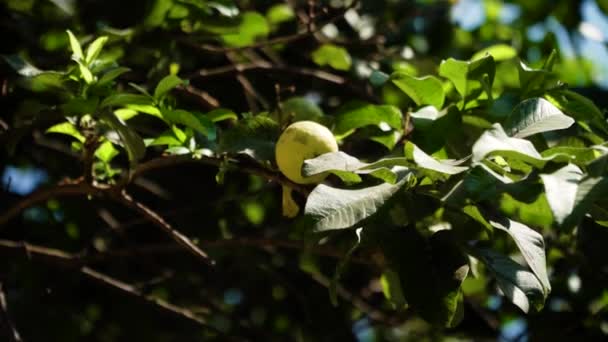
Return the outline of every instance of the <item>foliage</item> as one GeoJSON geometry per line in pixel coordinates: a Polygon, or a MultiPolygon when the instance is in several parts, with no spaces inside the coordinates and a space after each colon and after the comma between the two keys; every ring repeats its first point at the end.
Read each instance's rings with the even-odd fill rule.
{"type": "MultiPolygon", "coordinates": [[[[414,340],[418,337],[495,337],[509,333],[513,320],[529,322],[524,334],[541,338],[554,334],[551,321],[574,317],[573,336],[591,339],[605,337],[607,321],[596,314],[606,307],[606,261],[602,247],[608,238],[607,122],[590,91],[565,84],[584,71],[571,67],[580,60],[566,58],[547,44],[543,60],[528,61],[535,42],[513,45],[522,35],[498,19],[497,8],[515,5],[485,0],[487,22],[475,28],[451,26],[452,44],[448,37],[434,44],[432,26],[471,1],[454,4],[417,1],[416,10],[398,2],[347,1],[335,7],[327,2],[147,0],[137,16],[111,12],[121,5],[113,1],[90,23],[86,17],[101,4],[67,1],[4,1],[12,16],[8,26],[37,23],[41,41],[11,42],[4,54],[2,141],[7,165],[44,170],[50,180],[39,191],[15,194],[10,183],[23,176],[5,176],[0,221],[0,251],[9,255],[0,265],[9,311],[21,335],[36,341],[51,333],[61,340],[121,340],[144,336],[147,341],[224,339],[303,340],[414,340]],[[278,171],[273,150],[281,129],[298,120],[316,120],[331,129],[341,149],[303,162],[302,175],[331,174],[324,183],[309,186],[292,183],[278,171]],[[38,296],[42,296],[70,319],[45,311],[34,314],[49,321],[39,330],[29,320],[38,296]],[[396,13],[422,13],[422,24],[404,24],[396,13]],[[99,284],[117,290],[133,301],[111,305],[121,293],[100,293],[99,284]],[[82,276],[91,282],[69,299],[82,276]],[[59,280],[49,276],[64,266],[67,270],[59,280]],[[163,322],[163,313],[174,316],[171,323],[163,322]]],[[[591,86],[588,79],[572,84],[591,86]]]]}

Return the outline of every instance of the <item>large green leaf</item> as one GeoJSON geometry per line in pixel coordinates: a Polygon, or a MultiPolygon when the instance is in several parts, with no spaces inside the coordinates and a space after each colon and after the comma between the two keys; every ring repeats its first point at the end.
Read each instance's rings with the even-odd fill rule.
{"type": "Polygon", "coordinates": [[[438,109],[442,109],[445,98],[444,89],[441,81],[434,76],[414,77],[402,72],[396,72],[391,75],[391,80],[395,85],[409,96],[418,106],[423,105],[431,105],[438,109]]]}
{"type": "Polygon", "coordinates": [[[338,138],[342,138],[352,133],[355,129],[370,125],[376,125],[387,124],[395,130],[402,130],[402,117],[401,112],[397,107],[389,105],[376,105],[358,102],[353,102],[343,107],[339,112],[336,118],[334,133],[338,138]]]}
{"type": "Polygon", "coordinates": [[[464,104],[473,95],[477,95],[477,91],[485,90],[487,93],[493,82],[495,74],[495,63],[491,54],[473,61],[462,61],[450,58],[441,62],[439,69],[439,75],[450,80],[461,97],[464,104]]]}
{"type": "Polygon", "coordinates": [[[546,261],[544,241],[542,235],[523,224],[509,219],[504,219],[499,222],[490,220],[490,224],[495,228],[505,231],[512,237],[527,263],[542,285],[545,299],[551,290],[546,268],[546,261]]]}
{"type": "Polygon", "coordinates": [[[403,168],[398,173],[398,181],[395,185],[386,183],[376,186],[354,190],[350,190],[334,188],[323,184],[318,185],[308,196],[304,212],[315,220],[314,229],[320,231],[349,228],[353,227],[374,214],[394,195],[412,179],[413,174],[409,169],[403,168]]]}
{"type": "Polygon", "coordinates": [[[531,98],[520,103],[507,118],[504,124],[505,130],[511,136],[518,138],[524,138],[539,133],[568,128],[574,123],[574,119],[564,114],[557,108],[548,101],[541,98],[531,98]]]}
{"type": "Polygon", "coordinates": [[[472,147],[472,158],[473,162],[479,162],[490,155],[499,155],[521,160],[537,167],[542,167],[546,162],[543,157],[539,154],[532,143],[527,140],[516,138],[512,138],[507,135],[499,124],[494,124],[491,130],[484,132],[472,147]]]}
{"type": "Polygon", "coordinates": [[[481,259],[496,278],[498,286],[506,297],[527,314],[531,307],[539,311],[544,305],[545,292],[543,286],[535,275],[526,268],[508,257],[489,249],[479,249],[475,251],[481,259]]]}
{"type": "Polygon", "coordinates": [[[550,174],[541,174],[540,176],[543,182],[547,198],[555,219],[557,223],[561,225],[572,212],[574,209],[579,181],[583,178],[583,173],[580,168],[572,164],[569,164],[550,174]]]}
{"type": "Polygon", "coordinates": [[[396,271],[400,280],[401,291],[408,305],[430,323],[446,327],[452,327],[459,323],[462,313],[463,294],[460,288],[462,281],[466,278],[469,269],[468,260],[454,242],[453,232],[447,231],[440,231],[427,238],[420,234],[414,227],[387,228],[379,233],[380,240],[378,244],[384,253],[391,269],[396,271]]]}

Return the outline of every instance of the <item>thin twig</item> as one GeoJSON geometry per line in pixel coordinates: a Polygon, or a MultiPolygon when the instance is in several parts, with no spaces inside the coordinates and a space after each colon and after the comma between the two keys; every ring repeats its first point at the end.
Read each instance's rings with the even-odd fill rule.
{"type": "Polygon", "coordinates": [[[208,325],[205,319],[195,314],[191,311],[185,308],[179,307],[159,298],[141,293],[133,286],[112,277],[99,272],[87,266],[84,266],[84,260],[79,256],[59,250],[30,244],[25,242],[19,242],[0,240],[0,251],[13,256],[20,256],[29,259],[43,262],[60,267],[77,268],[79,272],[97,283],[116,290],[126,295],[148,303],[165,312],[170,313],[180,318],[188,320],[206,328],[216,331],[215,329],[208,325]]]}
{"type": "Polygon", "coordinates": [[[117,290],[124,294],[144,301],[167,312],[179,317],[196,323],[206,328],[212,328],[208,324],[205,319],[195,314],[188,309],[177,306],[159,298],[149,295],[145,295],[131,285],[94,270],[85,266],[80,269],[80,272],[84,275],[98,283],[110,288],[117,290]]]}
{"type": "Polygon", "coordinates": [[[119,198],[120,202],[140,213],[152,223],[159,227],[175,241],[184,248],[207,264],[212,266],[215,262],[201,249],[187,237],[175,229],[158,214],[153,210],[141,203],[137,201],[124,191],[122,191],[119,198]]]}
{"type": "Polygon", "coordinates": [[[354,85],[354,81],[348,79],[344,77],[321,70],[303,67],[299,67],[283,65],[276,65],[265,62],[256,61],[251,63],[233,64],[221,67],[210,69],[202,69],[193,73],[188,77],[189,79],[215,77],[224,75],[228,75],[236,73],[255,72],[262,72],[278,74],[284,74],[294,76],[301,76],[315,79],[335,85],[338,85],[367,100],[374,103],[378,103],[380,101],[371,93],[354,85]]]}
{"type": "Polygon", "coordinates": [[[182,93],[192,97],[196,99],[200,104],[209,109],[214,109],[220,107],[220,103],[217,99],[207,92],[197,88],[191,85],[181,85],[177,87],[176,86],[175,90],[182,93]]]}
{"type": "Polygon", "coordinates": [[[227,162],[234,167],[235,171],[247,173],[259,176],[273,182],[293,188],[296,191],[304,195],[308,195],[311,191],[308,187],[291,181],[278,172],[267,169],[260,166],[255,166],[245,165],[237,160],[203,156],[200,158],[193,158],[187,155],[176,155],[172,156],[166,156],[152,159],[138,165],[133,174],[133,178],[153,170],[163,168],[175,166],[185,163],[197,163],[219,167],[222,163],[227,162]]]}
{"type": "Polygon", "coordinates": [[[4,336],[7,337],[9,342],[19,342],[23,341],[19,333],[11,319],[8,310],[8,306],[2,282],[0,282],[0,328],[6,329],[6,334],[0,334],[0,336],[4,336]]]}
{"type": "Polygon", "coordinates": [[[80,182],[78,183],[60,184],[55,186],[37,191],[31,194],[19,201],[0,216],[0,228],[25,209],[52,198],[57,197],[92,195],[96,196],[102,194],[106,189],[80,182]]]}

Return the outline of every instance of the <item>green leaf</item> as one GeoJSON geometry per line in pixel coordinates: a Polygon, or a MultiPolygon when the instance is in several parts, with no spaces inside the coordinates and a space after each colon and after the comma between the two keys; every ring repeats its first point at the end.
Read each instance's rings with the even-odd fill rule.
{"type": "Polygon", "coordinates": [[[512,138],[507,135],[499,124],[494,124],[492,129],[483,133],[473,146],[472,151],[472,158],[473,162],[479,162],[488,156],[493,155],[499,155],[521,160],[539,168],[543,167],[546,161],[536,150],[531,142],[527,140],[516,138],[512,138]]]}
{"type": "Polygon", "coordinates": [[[125,124],[113,113],[105,111],[100,112],[100,118],[119,134],[120,140],[128,155],[128,157],[132,167],[145,155],[145,144],[141,137],[131,128],[125,124]]]}
{"type": "Polygon", "coordinates": [[[483,262],[494,275],[497,281],[498,286],[506,297],[523,311],[527,314],[532,306],[535,310],[540,310],[544,304],[545,293],[543,286],[537,277],[525,267],[519,264],[508,257],[489,249],[478,249],[477,253],[483,262]]]}
{"type": "Polygon", "coordinates": [[[495,63],[492,56],[486,56],[474,61],[462,61],[450,58],[441,62],[439,69],[439,75],[450,80],[463,100],[463,103],[466,103],[471,95],[478,95],[474,92],[480,91],[484,88],[482,82],[484,82],[484,76],[488,78],[487,83],[491,88],[495,74],[495,63]]]}
{"type": "Polygon", "coordinates": [[[241,21],[236,31],[237,32],[222,35],[222,39],[226,45],[238,47],[246,46],[255,43],[256,40],[261,37],[265,37],[270,33],[270,29],[265,17],[258,13],[250,11],[251,12],[245,12],[241,17],[241,21]]]}
{"type": "Polygon", "coordinates": [[[185,81],[175,75],[168,75],[161,80],[157,85],[154,92],[154,98],[158,100],[162,97],[167,93],[177,86],[185,83],[185,81]]]}
{"type": "Polygon", "coordinates": [[[402,72],[396,72],[391,75],[391,81],[418,105],[431,105],[438,109],[442,109],[445,98],[444,89],[441,81],[437,78],[433,76],[418,77],[414,77],[402,72]]]}
{"type": "Polygon", "coordinates": [[[505,231],[512,237],[527,263],[540,282],[544,290],[544,298],[546,298],[551,290],[546,268],[545,245],[542,235],[523,224],[509,219],[505,219],[500,222],[491,220],[490,224],[495,228],[505,231]]]}
{"type": "Polygon", "coordinates": [[[471,58],[471,61],[475,61],[484,57],[488,54],[492,56],[496,62],[501,61],[512,59],[517,56],[517,52],[512,46],[504,44],[496,44],[483,49],[474,54],[471,58]]]}
{"type": "Polygon", "coordinates": [[[517,105],[511,114],[507,118],[504,124],[505,130],[511,136],[518,138],[524,138],[535,134],[569,128],[575,121],[570,117],[565,115],[557,108],[548,101],[541,98],[531,98],[524,101],[517,105]]]}
{"type": "Polygon", "coordinates": [[[113,145],[109,140],[105,140],[95,151],[95,155],[97,158],[105,163],[110,163],[113,158],[119,154],[119,152],[113,145]]]}
{"type": "Polygon", "coordinates": [[[598,157],[598,154],[601,154],[600,149],[596,147],[579,147],[561,146],[557,146],[541,152],[542,157],[546,159],[551,159],[556,162],[569,162],[575,164],[579,166],[584,166],[598,157]]]}
{"type": "Polygon", "coordinates": [[[398,173],[398,182],[394,184],[385,183],[380,185],[356,190],[349,190],[333,188],[323,184],[318,185],[311,193],[308,197],[305,207],[305,214],[315,219],[314,231],[322,231],[349,228],[353,227],[374,214],[396,193],[403,187],[413,178],[412,172],[408,169],[403,168],[398,173]]]}
{"type": "Polygon", "coordinates": [[[102,108],[113,106],[141,105],[148,105],[152,106],[154,104],[153,100],[149,97],[145,95],[134,94],[124,93],[119,93],[108,96],[101,103],[102,108]]]}
{"type": "Polygon", "coordinates": [[[387,259],[390,268],[398,273],[402,294],[409,306],[427,321],[433,324],[446,327],[453,327],[459,323],[462,313],[463,295],[460,287],[469,272],[468,259],[457,246],[452,231],[440,231],[427,238],[425,237],[412,226],[395,228],[385,229],[379,235],[381,239],[378,243],[387,259]]]}
{"type": "Polygon", "coordinates": [[[181,124],[187,127],[189,127],[202,134],[206,136],[210,134],[214,134],[214,126],[212,121],[205,116],[201,116],[197,117],[192,113],[185,110],[177,109],[173,110],[163,110],[161,111],[163,119],[170,123],[177,124],[181,124]]]}
{"type": "Polygon", "coordinates": [[[67,135],[72,137],[78,140],[79,142],[84,143],[86,139],[79,131],[76,126],[69,122],[64,122],[55,125],[47,129],[45,133],[57,133],[67,135]]]}
{"type": "Polygon", "coordinates": [[[131,70],[131,69],[124,67],[117,67],[108,71],[98,80],[97,84],[100,85],[104,85],[109,83],[121,75],[131,70]]]}
{"type": "Polygon", "coordinates": [[[582,170],[573,164],[569,164],[550,174],[541,174],[540,176],[543,182],[547,198],[555,219],[557,223],[561,225],[572,212],[574,209],[578,185],[583,176],[582,170]]]}
{"type": "Polygon", "coordinates": [[[89,84],[93,83],[94,79],[94,77],[92,73],[88,67],[82,62],[79,60],[77,61],[82,78],[84,79],[87,84],[89,84]]]}
{"type": "Polygon", "coordinates": [[[66,103],[60,106],[61,110],[62,110],[64,115],[69,116],[74,116],[72,115],[81,116],[84,114],[93,114],[97,109],[99,99],[96,97],[83,98],[81,97],[76,97],[71,99],[66,103]]]}
{"type": "Polygon", "coordinates": [[[70,45],[72,52],[72,58],[77,61],[82,61],[84,56],[83,53],[82,48],[78,40],[73,34],[70,30],[65,31],[67,32],[69,39],[70,45]]]}
{"type": "Polygon", "coordinates": [[[320,66],[324,66],[328,65],[337,70],[341,70],[345,71],[349,70],[352,64],[351,56],[346,49],[332,44],[323,44],[323,45],[314,51],[313,51],[311,56],[314,63],[320,66]]]}
{"type": "Polygon", "coordinates": [[[457,166],[458,162],[452,161],[441,161],[434,158],[430,156],[423,151],[414,144],[408,140],[404,147],[405,154],[408,158],[413,160],[416,164],[422,168],[446,174],[451,175],[457,174],[465,171],[469,169],[468,167],[464,166],[457,166]]]}
{"type": "Polygon", "coordinates": [[[337,115],[333,134],[339,139],[343,138],[351,134],[355,129],[370,125],[374,125],[378,126],[383,124],[387,124],[394,129],[400,131],[402,130],[402,115],[400,111],[397,107],[389,105],[375,105],[357,102],[353,102],[343,107],[337,115]]]}
{"type": "Polygon", "coordinates": [[[280,129],[277,122],[266,116],[260,115],[252,117],[247,117],[239,121],[237,125],[227,130],[220,136],[219,149],[221,152],[228,153],[243,154],[247,155],[261,163],[271,163],[275,161],[275,143],[278,139],[280,133],[280,129]]]}
{"type": "Polygon", "coordinates": [[[167,130],[159,135],[153,139],[145,139],[146,146],[159,146],[166,145],[170,147],[179,146],[183,145],[183,141],[175,136],[174,130],[167,130]]]}
{"type": "Polygon", "coordinates": [[[269,8],[266,13],[266,17],[269,23],[273,25],[277,25],[281,23],[293,20],[295,18],[295,14],[292,8],[287,4],[276,4],[269,8]]]}
{"type": "Polygon", "coordinates": [[[233,111],[229,109],[223,108],[217,108],[205,114],[214,123],[226,120],[234,120],[234,121],[238,120],[238,115],[233,111]]]}
{"type": "Polygon", "coordinates": [[[560,89],[552,91],[544,95],[549,101],[573,118],[579,121],[588,121],[604,131],[605,133],[608,132],[608,125],[604,119],[604,115],[600,109],[588,98],[573,91],[560,89]]]}
{"type": "Polygon", "coordinates": [[[98,38],[90,44],[88,45],[86,53],[85,61],[86,65],[90,65],[99,55],[103,47],[106,43],[108,39],[108,37],[107,36],[103,36],[98,38]]]}
{"type": "Polygon", "coordinates": [[[282,114],[284,119],[290,118],[290,122],[302,121],[307,120],[319,122],[323,122],[324,114],[320,107],[306,98],[302,97],[293,97],[283,102],[281,105],[282,114]]]}
{"type": "Polygon", "coordinates": [[[400,283],[401,283],[398,273],[390,269],[385,270],[380,279],[381,284],[383,292],[386,298],[392,302],[396,308],[400,308],[406,306],[407,304],[403,295],[400,283]]]}

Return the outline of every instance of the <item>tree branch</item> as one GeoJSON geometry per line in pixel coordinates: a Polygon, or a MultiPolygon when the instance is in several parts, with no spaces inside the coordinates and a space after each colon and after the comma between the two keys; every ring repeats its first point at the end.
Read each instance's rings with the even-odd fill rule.
{"type": "Polygon", "coordinates": [[[0,337],[3,336],[7,337],[9,342],[21,342],[23,341],[19,333],[11,319],[8,311],[8,307],[4,290],[2,281],[0,283],[0,328],[4,328],[6,330],[6,334],[0,334],[0,337]]]}
{"type": "Polygon", "coordinates": [[[188,238],[175,229],[159,215],[153,210],[141,203],[135,200],[123,190],[117,199],[126,206],[131,208],[138,212],[152,223],[159,227],[175,241],[184,248],[204,262],[209,265],[213,265],[214,261],[202,250],[188,238]]]}

